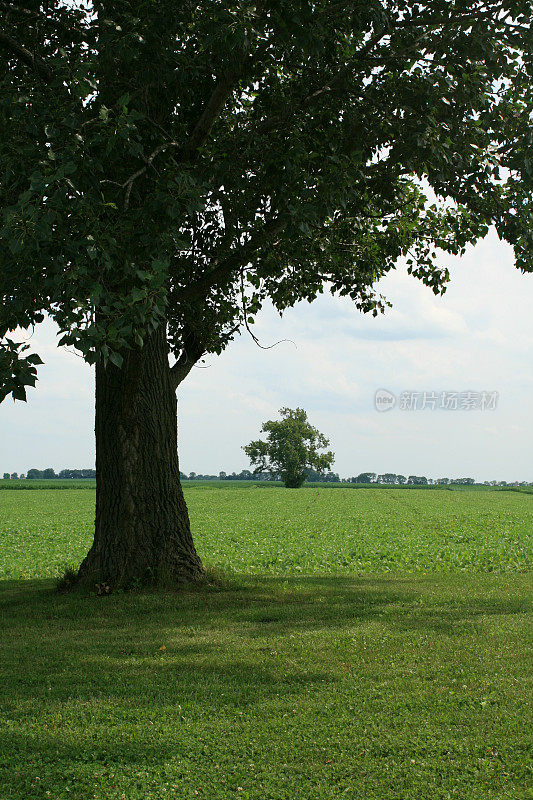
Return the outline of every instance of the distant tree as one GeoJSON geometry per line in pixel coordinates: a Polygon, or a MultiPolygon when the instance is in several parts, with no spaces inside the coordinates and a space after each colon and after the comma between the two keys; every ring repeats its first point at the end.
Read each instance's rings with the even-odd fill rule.
{"type": "Polygon", "coordinates": [[[306,472],[306,480],[312,482],[318,482],[324,479],[324,475],[318,472],[317,471],[307,467],[306,472]]]}
{"type": "Polygon", "coordinates": [[[86,479],[90,478],[94,479],[96,476],[96,471],[93,469],[64,469],[59,472],[58,477],[64,479],[86,479]]]}
{"type": "Polygon", "coordinates": [[[53,468],[48,468],[44,470],[43,469],[42,476],[44,479],[53,479],[58,477],[55,472],[53,468]]]}
{"type": "MultiPolygon", "coordinates": [[[[341,482],[341,480],[338,473],[330,472],[326,473],[322,472],[309,468],[306,471],[306,480],[312,482],[323,482],[321,483],[330,482],[341,482]]],[[[347,482],[347,479],[343,479],[347,482]]]]}
{"type": "Polygon", "coordinates": [[[11,476],[10,477],[10,473],[6,472],[4,473],[3,474],[3,479],[5,480],[9,480],[11,476]]]}
{"type": "Polygon", "coordinates": [[[426,477],[422,476],[416,476],[412,475],[408,477],[407,484],[410,485],[427,485],[428,482],[426,477]]]}
{"type": "Polygon", "coordinates": [[[18,479],[18,474],[17,472],[13,472],[11,475],[11,479],[18,479]]]}
{"type": "Polygon", "coordinates": [[[340,482],[340,478],[338,473],[330,472],[329,472],[323,477],[323,481],[326,482],[332,483],[336,483],[340,482]]]}
{"type": "Polygon", "coordinates": [[[325,436],[309,423],[306,412],[300,408],[294,409],[280,408],[281,420],[269,420],[262,425],[261,431],[267,434],[266,440],[256,440],[242,448],[256,467],[255,472],[269,471],[273,476],[280,476],[287,488],[299,488],[307,478],[307,469],[313,469],[322,474],[334,462],[334,455],[332,451],[319,452],[330,444],[325,436]]]}
{"type": "Polygon", "coordinates": [[[378,476],[379,480],[380,483],[387,484],[396,484],[398,475],[391,473],[387,473],[382,475],[378,476]]]}
{"type": "Polygon", "coordinates": [[[360,473],[354,480],[354,482],[359,483],[370,483],[375,482],[376,478],[376,474],[371,472],[364,473],[360,473]]]}
{"type": "Polygon", "coordinates": [[[220,471],[219,474],[219,479],[221,480],[225,480],[227,477],[227,473],[224,471],[220,471]]]}
{"type": "Polygon", "coordinates": [[[273,476],[268,472],[258,472],[254,474],[255,481],[256,480],[269,481],[273,481],[273,476]]]}
{"type": "Polygon", "coordinates": [[[402,475],[397,475],[397,483],[400,485],[406,484],[407,480],[406,476],[402,475]]]}

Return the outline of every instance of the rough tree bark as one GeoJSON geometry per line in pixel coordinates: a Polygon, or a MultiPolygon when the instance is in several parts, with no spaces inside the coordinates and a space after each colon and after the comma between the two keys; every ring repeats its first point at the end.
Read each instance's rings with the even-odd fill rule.
{"type": "Polygon", "coordinates": [[[168,363],[168,348],[165,329],[161,328],[146,341],[144,347],[127,351],[122,367],[98,364],[96,368],[96,522],[94,543],[77,573],[81,585],[106,584],[110,590],[148,584],[170,586],[197,580],[203,573],[202,563],[196,552],[191,534],[188,513],[179,478],[177,446],[177,417],[176,382],[168,363]]]}

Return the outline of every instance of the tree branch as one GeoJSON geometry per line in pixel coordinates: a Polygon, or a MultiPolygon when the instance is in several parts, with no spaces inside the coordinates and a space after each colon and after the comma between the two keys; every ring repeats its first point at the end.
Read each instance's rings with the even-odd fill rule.
{"type": "Polygon", "coordinates": [[[214,268],[197,280],[178,292],[178,298],[179,302],[194,300],[205,295],[212,287],[231,277],[232,273],[244,266],[250,261],[260,248],[271,242],[287,226],[287,217],[278,216],[268,222],[247,242],[238,249],[233,251],[222,261],[215,261],[214,268]]]}
{"type": "Polygon", "coordinates": [[[260,135],[271,132],[299,112],[307,109],[320,99],[323,95],[328,93],[341,84],[351,73],[356,63],[365,58],[387,33],[387,28],[383,26],[357,51],[347,64],[342,67],[336,74],[332,76],[328,83],[306,96],[298,102],[287,105],[282,114],[275,118],[262,123],[255,129],[254,134],[260,135]]]}
{"type": "Polygon", "coordinates": [[[235,71],[218,82],[199,119],[185,147],[184,152],[185,156],[192,157],[205,142],[213,125],[220,114],[235,86],[235,80],[240,71],[235,71]]]}
{"type": "Polygon", "coordinates": [[[175,390],[187,376],[194,366],[204,353],[205,349],[200,340],[189,326],[184,326],[184,339],[182,352],[179,358],[170,370],[175,390]]]}
{"type": "Polygon", "coordinates": [[[9,13],[11,12],[25,15],[34,19],[44,19],[41,13],[22,7],[12,3],[0,1],[0,8],[9,13]]]}
{"type": "MultiPolygon", "coordinates": [[[[152,164],[157,155],[172,147],[180,147],[179,143],[172,141],[159,145],[145,160],[145,166],[141,168],[127,178],[127,179],[123,184],[118,183],[117,185],[121,188],[126,190],[123,207],[125,211],[128,209],[130,197],[133,185],[136,179],[145,173],[152,164]]],[[[105,179],[99,182],[102,183],[111,183],[116,184],[117,182],[105,179]]],[[[86,125],[91,121],[87,121],[86,125]]]]}
{"type": "MultiPolygon", "coordinates": [[[[0,8],[5,11],[6,17],[11,14],[17,14],[22,15],[23,19],[36,21],[67,32],[71,35],[75,34],[78,41],[87,36],[89,30],[82,28],[72,16],[67,19],[58,19],[48,15],[44,12],[29,9],[19,5],[4,0],[0,0],[0,8]]],[[[62,9],[67,10],[66,6],[62,9]]]]}
{"type": "MultiPolygon", "coordinates": [[[[213,126],[238,82],[243,76],[246,70],[255,60],[255,53],[248,60],[249,46],[245,45],[237,65],[218,80],[212,93],[184,148],[184,158],[192,158],[205,142],[213,126]]],[[[255,17],[259,16],[267,5],[267,2],[258,2],[255,11],[255,17]]],[[[270,45],[270,41],[266,44],[270,45]]]]}
{"type": "MultiPolygon", "coordinates": [[[[417,38],[410,46],[418,46],[425,37],[428,29],[449,28],[466,23],[468,24],[482,20],[492,20],[495,10],[491,8],[484,13],[470,14],[460,14],[450,17],[439,16],[414,18],[404,22],[393,23],[393,27],[384,25],[371,36],[367,41],[353,56],[326,84],[298,101],[287,105],[283,111],[276,117],[259,124],[251,133],[263,135],[277,129],[300,112],[310,108],[325,95],[341,85],[352,73],[353,69],[359,62],[369,58],[374,47],[388,34],[400,29],[413,27],[423,29],[423,35],[417,38]]],[[[388,53],[385,59],[371,61],[375,65],[385,63],[391,59],[394,54],[388,53]]],[[[500,18],[499,22],[505,21],[500,18]]],[[[340,3],[339,7],[345,4],[340,3]]]]}
{"type": "Polygon", "coordinates": [[[0,32],[0,46],[9,53],[17,58],[28,66],[46,82],[49,82],[53,76],[53,72],[46,61],[35,55],[19,43],[13,38],[7,34],[0,32]]]}

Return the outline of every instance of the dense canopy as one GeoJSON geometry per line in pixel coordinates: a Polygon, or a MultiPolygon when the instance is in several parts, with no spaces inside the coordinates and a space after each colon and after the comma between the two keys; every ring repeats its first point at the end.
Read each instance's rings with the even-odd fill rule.
{"type": "Polygon", "coordinates": [[[283,408],[279,412],[281,420],[267,420],[261,427],[261,432],[267,434],[264,440],[255,440],[243,447],[253,466],[255,473],[269,472],[273,478],[280,478],[287,488],[299,488],[306,480],[311,469],[322,475],[334,462],[334,452],[324,450],[329,444],[329,440],[308,422],[307,412],[300,408],[293,409],[283,408]]]}
{"type": "Polygon", "coordinates": [[[532,269],[532,63],[531,2],[520,0],[316,0],[197,2],[96,0],[92,3],[27,0],[21,3],[0,2],[0,338],[0,393],[23,397],[25,384],[34,382],[37,358],[22,352],[10,331],[35,325],[48,313],[64,332],[62,341],[78,348],[89,363],[101,357],[120,366],[126,349],[142,345],[150,331],[166,324],[177,386],[203,352],[219,352],[243,325],[249,325],[267,297],[281,311],[302,299],[313,300],[324,288],[351,297],[360,309],[377,313],[386,302],[374,290],[375,281],[405,256],[412,272],[439,293],[448,277],[435,260],[436,249],[458,254],[495,224],[498,234],[514,246],[519,269],[532,269]]]}

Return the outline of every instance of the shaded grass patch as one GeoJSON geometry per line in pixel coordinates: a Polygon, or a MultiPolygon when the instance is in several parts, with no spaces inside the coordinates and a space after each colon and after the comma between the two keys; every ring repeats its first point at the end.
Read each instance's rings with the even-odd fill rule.
{"type": "Polygon", "coordinates": [[[531,721],[529,651],[531,640],[531,581],[527,575],[421,576],[236,578],[235,588],[161,595],[57,596],[50,581],[0,583],[2,685],[0,689],[0,797],[4,800],[35,798],[157,798],[232,797],[315,800],[347,797],[407,800],[455,797],[484,800],[527,796],[528,764],[525,733],[531,721]]]}

